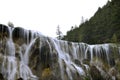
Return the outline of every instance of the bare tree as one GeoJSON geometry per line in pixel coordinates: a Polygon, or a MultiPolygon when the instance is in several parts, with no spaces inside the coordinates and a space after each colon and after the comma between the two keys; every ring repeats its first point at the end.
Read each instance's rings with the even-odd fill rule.
{"type": "Polygon", "coordinates": [[[63,35],[61,31],[60,32],[60,28],[58,24],[56,34],[59,36],[56,38],[61,39],[62,39],[63,35]]]}
{"type": "Polygon", "coordinates": [[[84,17],[82,15],[81,20],[81,24],[84,23],[84,17]]]}

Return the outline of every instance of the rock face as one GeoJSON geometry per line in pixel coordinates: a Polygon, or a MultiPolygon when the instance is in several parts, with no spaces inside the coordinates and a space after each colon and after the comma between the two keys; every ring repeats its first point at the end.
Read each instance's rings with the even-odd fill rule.
{"type": "Polygon", "coordinates": [[[24,29],[19,27],[15,27],[15,28],[0,24],[0,80],[119,80],[120,78],[120,62],[119,64],[120,58],[120,49],[119,45],[113,44],[112,44],[89,45],[84,43],[76,43],[59,40],[44,36],[39,33],[24,29]]]}
{"type": "Polygon", "coordinates": [[[103,80],[100,72],[95,66],[91,66],[90,68],[90,72],[92,79],[97,80],[103,80]]]}
{"type": "Polygon", "coordinates": [[[4,80],[4,78],[2,74],[0,72],[0,80],[4,80]]]}

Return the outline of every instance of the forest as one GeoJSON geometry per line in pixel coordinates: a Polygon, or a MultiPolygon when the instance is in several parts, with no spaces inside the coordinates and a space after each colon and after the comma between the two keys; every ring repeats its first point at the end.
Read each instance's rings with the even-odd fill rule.
{"type": "Polygon", "coordinates": [[[63,40],[65,40],[75,42],[84,42],[90,44],[95,44],[110,43],[116,43],[120,42],[120,0],[110,0],[112,1],[108,1],[106,5],[105,4],[102,8],[100,7],[99,7],[95,14],[88,20],[85,21],[77,27],[72,26],[70,31],[67,31],[67,33],[64,37],[63,40]]]}

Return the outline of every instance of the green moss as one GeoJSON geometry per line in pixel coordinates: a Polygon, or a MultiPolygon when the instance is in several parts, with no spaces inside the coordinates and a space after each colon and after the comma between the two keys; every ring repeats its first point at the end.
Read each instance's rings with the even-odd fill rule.
{"type": "Polygon", "coordinates": [[[50,68],[45,68],[42,73],[42,76],[43,78],[48,77],[52,74],[52,70],[51,72],[50,68]]]}
{"type": "Polygon", "coordinates": [[[83,80],[91,80],[89,76],[86,76],[86,78],[85,76],[83,80]]]}

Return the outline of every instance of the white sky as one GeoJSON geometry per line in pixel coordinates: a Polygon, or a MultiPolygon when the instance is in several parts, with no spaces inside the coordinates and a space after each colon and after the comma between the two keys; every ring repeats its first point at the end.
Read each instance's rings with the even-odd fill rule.
{"type": "Polygon", "coordinates": [[[101,6],[105,5],[108,0],[0,0],[0,23],[5,24],[6,24],[10,21],[11,23],[12,21],[15,26],[19,26],[29,30],[29,29],[32,30],[38,31],[45,35],[52,37],[56,37],[56,31],[58,24],[60,27],[60,28],[64,35],[66,32],[67,31],[71,29],[71,26],[77,25],[78,26],[80,24],[82,15],[85,19],[89,19],[92,15],[93,16],[96,11],[97,11],[98,7],[103,7],[101,6]]]}

